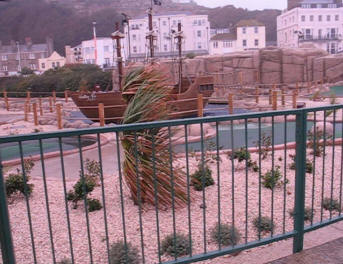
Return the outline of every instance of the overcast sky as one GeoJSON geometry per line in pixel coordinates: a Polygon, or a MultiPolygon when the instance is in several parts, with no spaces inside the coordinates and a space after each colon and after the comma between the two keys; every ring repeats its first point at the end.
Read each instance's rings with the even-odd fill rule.
{"type": "Polygon", "coordinates": [[[247,8],[251,10],[260,9],[266,9],[270,8],[275,9],[285,9],[287,4],[287,0],[195,0],[198,4],[210,7],[215,7],[229,5],[233,5],[237,7],[247,8]]]}

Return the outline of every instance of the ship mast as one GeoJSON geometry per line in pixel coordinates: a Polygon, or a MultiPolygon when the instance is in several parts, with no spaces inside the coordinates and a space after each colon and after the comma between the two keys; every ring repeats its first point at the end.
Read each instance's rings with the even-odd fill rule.
{"type": "Polygon", "coordinates": [[[122,40],[124,38],[124,34],[121,33],[119,29],[119,23],[116,23],[115,32],[111,34],[111,38],[116,41],[117,62],[118,72],[118,82],[119,91],[122,91],[122,87],[123,69],[123,61],[121,51],[121,38],[122,40]]]}
{"type": "Polygon", "coordinates": [[[181,26],[182,26],[180,22],[178,24],[178,32],[175,37],[177,40],[178,48],[179,66],[179,95],[182,91],[182,43],[183,35],[181,26]]]}

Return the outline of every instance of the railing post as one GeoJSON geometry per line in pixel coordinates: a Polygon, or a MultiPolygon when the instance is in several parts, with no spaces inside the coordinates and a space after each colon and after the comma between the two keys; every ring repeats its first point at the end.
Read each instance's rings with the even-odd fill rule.
{"type": "Polygon", "coordinates": [[[304,111],[300,111],[296,116],[296,166],[295,189],[295,205],[294,230],[296,233],[293,242],[293,253],[299,252],[303,250],[304,230],[304,222],[305,200],[305,187],[306,165],[306,146],[307,134],[306,136],[307,128],[306,122],[307,120],[307,113],[304,111]]]}
{"type": "Polygon", "coordinates": [[[255,100],[258,105],[259,101],[259,88],[257,85],[255,93],[255,100]]]}
{"type": "Polygon", "coordinates": [[[99,119],[100,125],[101,127],[105,126],[105,118],[104,105],[103,103],[99,103],[98,106],[99,119]]]}
{"type": "Polygon", "coordinates": [[[54,90],[52,91],[53,103],[56,104],[56,91],[54,90]]]}
{"type": "Polygon", "coordinates": [[[53,111],[53,101],[52,97],[49,97],[49,107],[51,114],[53,111]]]}
{"type": "Polygon", "coordinates": [[[57,119],[57,123],[58,129],[62,129],[63,128],[62,123],[62,113],[61,104],[57,104],[56,107],[57,119]]]}
{"type": "Polygon", "coordinates": [[[37,102],[33,103],[33,110],[34,124],[36,126],[38,126],[39,123],[38,122],[37,107],[37,103],[35,103],[37,102]]]}
{"type": "Polygon", "coordinates": [[[42,100],[41,96],[40,98],[39,96],[39,106],[40,116],[43,116],[42,100]]]}
{"type": "Polygon", "coordinates": [[[273,110],[277,110],[277,92],[275,89],[272,93],[272,104],[273,110]]]}
{"type": "Polygon", "coordinates": [[[229,114],[231,114],[232,116],[233,112],[233,94],[231,93],[229,93],[228,98],[228,102],[229,114]]]}
{"type": "Polygon", "coordinates": [[[3,263],[14,264],[15,264],[15,260],[13,244],[11,231],[10,224],[9,215],[6,197],[6,193],[4,184],[3,165],[2,167],[1,155],[0,157],[0,242],[2,255],[2,259],[3,263]]]}
{"type": "Polygon", "coordinates": [[[65,102],[68,103],[68,90],[65,90],[64,93],[65,98],[65,102]]]}
{"type": "Polygon", "coordinates": [[[198,106],[198,117],[203,117],[203,96],[202,94],[198,94],[198,98],[197,102],[198,106]]]}
{"type": "Polygon", "coordinates": [[[4,97],[5,104],[7,112],[8,110],[9,112],[9,103],[6,89],[3,93],[4,97]]]}

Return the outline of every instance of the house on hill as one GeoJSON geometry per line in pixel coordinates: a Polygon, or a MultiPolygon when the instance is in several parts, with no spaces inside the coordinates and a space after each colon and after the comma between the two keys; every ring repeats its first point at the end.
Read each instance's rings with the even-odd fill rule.
{"type": "Polygon", "coordinates": [[[210,55],[223,54],[237,51],[252,50],[261,49],[266,46],[266,32],[264,24],[256,20],[241,20],[236,24],[235,28],[235,32],[231,33],[227,33],[217,34],[212,37],[210,41],[209,50],[210,55]]]}
{"type": "Polygon", "coordinates": [[[47,58],[45,58],[39,59],[39,70],[40,72],[44,72],[51,69],[55,69],[61,67],[63,67],[66,63],[66,58],[60,55],[55,51],[47,58]]]}

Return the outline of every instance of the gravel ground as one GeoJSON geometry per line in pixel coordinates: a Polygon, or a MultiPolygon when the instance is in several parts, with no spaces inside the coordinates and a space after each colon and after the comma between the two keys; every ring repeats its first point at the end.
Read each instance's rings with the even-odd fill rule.
{"type": "MultiPolygon", "coordinates": [[[[218,248],[210,235],[210,231],[218,221],[218,187],[220,187],[220,203],[221,212],[220,219],[222,223],[232,224],[233,219],[232,210],[232,181],[234,177],[234,187],[235,225],[239,230],[242,236],[240,243],[255,241],[257,237],[252,221],[259,213],[259,174],[249,169],[248,174],[248,182],[246,182],[245,161],[241,165],[235,160],[235,172],[232,178],[232,172],[231,161],[226,155],[222,155],[219,168],[220,174],[220,186],[218,184],[217,163],[210,164],[216,184],[206,189],[206,248],[208,252],[218,248]],[[248,224],[246,230],[246,206],[248,204],[248,224]],[[248,190],[248,198],[246,201],[246,186],[248,190]]],[[[49,195],[45,198],[44,183],[43,179],[34,178],[30,181],[35,185],[33,193],[29,200],[37,263],[53,263],[51,236],[57,261],[65,257],[70,258],[70,247],[68,233],[68,227],[62,180],[49,179],[45,184],[49,195]],[[49,202],[50,215],[47,214],[47,207],[46,198],[49,202]],[[49,229],[48,216],[51,220],[51,235],[49,229]]],[[[332,156],[332,146],[328,146],[326,152],[324,180],[323,186],[323,158],[316,158],[316,171],[315,175],[314,204],[315,213],[314,222],[320,222],[322,186],[324,190],[324,197],[330,197],[332,173],[333,171],[333,197],[339,200],[341,173],[341,148],[337,145],[332,156]],[[332,161],[333,156],[335,162],[332,169],[332,161]]],[[[12,231],[17,261],[19,263],[34,263],[33,258],[26,203],[24,198],[19,195],[9,205],[12,231]]],[[[274,203],[273,210],[274,222],[276,226],[274,234],[279,234],[292,230],[293,222],[288,212],[293,208],[294,200],[294,171],[289,169],[290,159],[288,154],[294,154],[294,150],[288,150],[286,176],[289,182],[284,192],[283,186],[274,189],[274,203]],[[286,206],[284,209],[284,194],[286,198],[286,206]],[[283,217],[285,211],[285,225],[283,225],[283,217]]],[[[123,230],[119,175],[104,175],[104,184],[109,240],[110,244],[123,237],[123,230]]],[[[85,211],[81,201],[79,208],[75,210],[68,206],[70,217],[73,250],[76,263],[90,263],[90,254],[85,211]]],[[[90,233],[93,263],[107,263],[105,226],[104,221],[104,210],[89,213],[90,233]]],[[[145,263],[158,263],[156,212],[153,206],[145,206],[142,215],[145,263]]],[[[191,222],[193,245],[193,254],[199,254],[204,252],[203,205],[202,192],[196,192],[192,190],[191,215],[191,222]]],[[[127,240],[139,248],[141,253],[141,238],[139,224],[139,211],[130,198],[128,190],[124,187],[123,197],[127,240]]],[[[172,210],[160,210],[158,215],[160,236],[161,240],[167,235],[173,232],[173,217],[172,210]]],[[[175,209],[175,225],[177,232],[188,234],[188,207],[175,209]]],[[[262,216],[271,216],[272,206],[272,192],[262,186],[261,201],[262,216]]],[[[306,182],[306,206],[311,206],[313,175],[307,173],[306,182]]],[[[275,166],[279,165],[284,176],[284,151],[275,151],[275,166]]],[[[272,163],[270,157],[262,162],[262,174],[271,169],[272,163]]],[[[101,199],[102,194],[100,185],[92,194],[93,198],[101,199]]],[[[184,166],[185,159],[183,158],[175,162],[174,166],[184,166]]],[[[196,161],[192,158],[190,162],[192,173],[196,167],[196,161]]],[[[71,189],[75,182],[67,180],[67,190],[71,189]]],[[[324,210],[323,219],[329,219],[329,213],[324,210]]],[[[258,162],[258,154],[252,154],[252,159],[258,162]]],[[[218,263],[218,260],[203,261],[203,263],[218,263]]],[[[162,256],[163,261],[172,259],[167,256],[162,256]]],[[[42,166],[38,161],[35,166],[42,166]]],[[[308,154],[308,158],[312,159],[312,155],[308,154]]],[[[56,170],[56,174],[62,173],[56,170]]]]}

